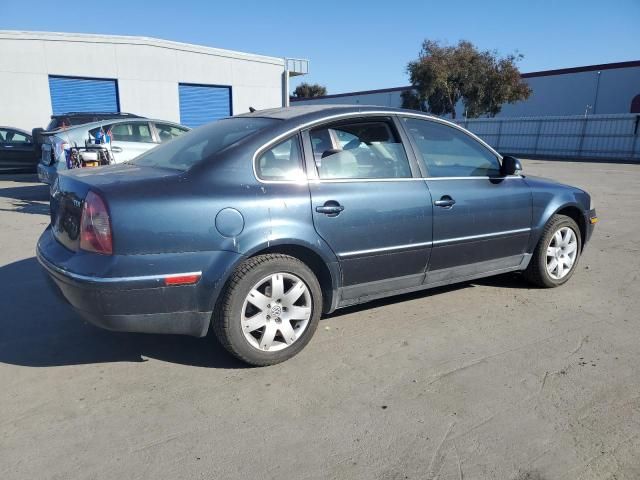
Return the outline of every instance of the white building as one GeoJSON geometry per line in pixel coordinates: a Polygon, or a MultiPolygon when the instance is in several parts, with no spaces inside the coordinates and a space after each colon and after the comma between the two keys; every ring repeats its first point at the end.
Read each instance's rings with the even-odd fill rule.
{"type": "MultiPolygon", "coordinates": [[[[632,61],[527,73],[521,76],[530,86],[532,93],[529,99],[512,104],[504,104],[499,117],[563,116],[570,115],[633,113],[640,113],[640,61],[632,61]]],[[[402,87],[327,95],[308,100],[291,99],[294,105],[314,103],[375,105],[401,107],[401,93],[411,87],[402,87]]],[[[464,106],[460,103],[456,110],[458,119],[464,116],[464,106]]]]}
{"type": "Polygon", "coordinates": [[[143,37],[9,31],[0,31],[0,124],[26,129],[46,126],[51,115],[76,111],[121,111],[195,126],[220,117],[246,112],[252,107],[259,109],[282,106],[288,100],[288,77],[308,72],[307,60],[289,60],[143,37]]]}

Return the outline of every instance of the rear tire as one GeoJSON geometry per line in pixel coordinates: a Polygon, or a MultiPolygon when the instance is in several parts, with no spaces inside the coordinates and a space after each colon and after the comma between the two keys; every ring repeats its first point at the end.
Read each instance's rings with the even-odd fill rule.
{"type": "Polygon", "coordinates": [[[525,278],[535,285],[545,288],[554,288],[566,283],[576,270],[582,246],[580,229],[572,218],[562,215],[554,215],[546,225],[528,266],[524,273],[525,278]]]}
{"type": "Polygon", "coordinates": [[[232,275],[213,315],[213,330],[220,343],[235,357],[251,365],[264,366],[279,363],[292,357],[301,351],[311,339],[317,327],[322,312],[322,293],[318,280],[310,268],[296,258],[280,254],[267,254],[250,258],[241,264],[232,275]]]}

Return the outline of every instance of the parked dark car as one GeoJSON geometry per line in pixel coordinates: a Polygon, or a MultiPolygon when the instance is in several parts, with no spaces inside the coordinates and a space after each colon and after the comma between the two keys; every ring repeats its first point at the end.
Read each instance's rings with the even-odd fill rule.
{"type": "Polygon", "coordinates": [[[35,172],[37,164],[40,158],[34,147],[31,135],[27,132],[18,128],[0,126],[0,172],[35,172]]]}
{"type": "Polygon", "coordinates": [[[252,365],[276,364],[298,353],[310,341],[322,313],[379,298],[506,272],[522,271],[529,280],[542,287],[557,287],[570,279],[597,220],[589,195],[580,189],[522,174],[518,159],[503,157],[471,133],[447,121],[410,111],[375,107],[307,106],[262,111],[217,121],[186,134],[131,161],[87,174],[81,170],[62,173],[52,189],[51,224],[38,241],[37,256],[61,293],[89,322],[113,330],[205,336],[211,325],[218,339],[232,354],[252,365]]]}

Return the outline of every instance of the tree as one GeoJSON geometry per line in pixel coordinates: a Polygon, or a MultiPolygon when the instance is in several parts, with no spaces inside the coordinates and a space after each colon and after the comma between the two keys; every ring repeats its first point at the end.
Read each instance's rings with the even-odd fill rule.
{"type": "Polygon", "coordinates": [[[310,98],[327,95],[327,91],[326,87],[318,84],[311,84],[304,82],[296,87],[292,95],[297,98],[310,98]]]}
{"type": "Polygon", "coordinates": [[[462,100],[467,117],[474,118],[484,114],[494,116],[500,112],[503,104],[523,100],[529,97],[531,90],[521,77],[516,64],[524,57],[520,54],[510,54],[504,57],[499,57],[497,51],[480,51],[469,41],[461,41],[455,46],[446,46],[432,40],[424,40],[418,59],[409,63],[407,69],[413,89],[402,93],[403,107],[428,111],[437,115],[451,114],[452,118],[456,118],[455,107],[458,101],[462,100]]]}

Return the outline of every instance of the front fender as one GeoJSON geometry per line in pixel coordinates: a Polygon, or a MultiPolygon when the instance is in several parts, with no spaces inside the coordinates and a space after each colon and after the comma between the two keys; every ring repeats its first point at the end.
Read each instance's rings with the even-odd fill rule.
{"type": "Polygon", "coordinates": [[[552,216],[564,209],[572,208],[580,212],[581,217],[585,219],[590,207],[590,196],[585,192],[577,188],[540,179],[534,178],[525,178],[532,191],[532,227],[528,252],[532,253],[540,239],[545,226],[552,216]]]}

